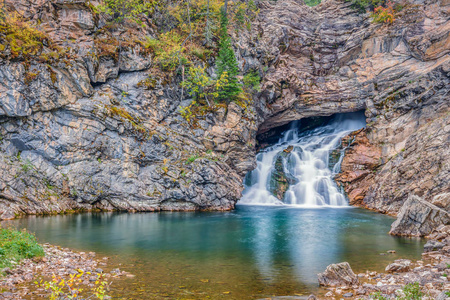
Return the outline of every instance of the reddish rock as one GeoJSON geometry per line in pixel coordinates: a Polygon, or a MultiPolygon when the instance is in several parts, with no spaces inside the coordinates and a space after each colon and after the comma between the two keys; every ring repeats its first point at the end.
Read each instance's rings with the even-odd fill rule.
{"type": "Polygon", "coordinates": [[[337,175],[336,180],[339,183],[343,185],[344,189],[348,196],[351,205],[363,205],[363,200],[374,179],[373,172],[380,164],[381,152],[380,148],[370,143],[367,137],[365,128],[352,133],[343,140],[343,146],[348,146],[341,165],[341,173],[337,175]]]}

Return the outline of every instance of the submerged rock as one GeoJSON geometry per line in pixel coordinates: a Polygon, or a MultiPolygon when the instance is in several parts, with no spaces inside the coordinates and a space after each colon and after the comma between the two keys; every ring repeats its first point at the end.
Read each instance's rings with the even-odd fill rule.
{"type": "Polygon", "coordinates": [[[443,224],[445,225],[450,224],[450,214],[446,211],[424,200],[417,196],[411,195],[404,204],[399,213],[396,221],[392,225],[389,233],[393,235],[400,235],[423,236],[430,234],[432,230],[443,224]]]}
{"type": "Polygon", "coordinates": [[[354,285],[360,283],[357,277],[351,268],[348,262],[341,262],[343,263],[333,264],[329,265],[323,273],[319,273],[318,276],[319,285],[324,286],[343,286],[354,285]]]}

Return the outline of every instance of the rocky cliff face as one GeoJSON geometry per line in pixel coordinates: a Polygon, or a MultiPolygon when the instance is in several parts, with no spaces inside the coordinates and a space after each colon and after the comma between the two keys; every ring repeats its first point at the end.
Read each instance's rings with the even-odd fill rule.
{"type": "MultiPolygon", "coordinates": [[[[0,216],[5,219],[21,213],[48,213],[74,209],[102,208],[142,211],[216,209],[232,209],[240,196],[243,176],[254,167],[256,135],[297,119],[365,109],[369,124],[366,130],[356,133],[343,164],[339,178],[353,203],[395,215],[411,191],[429,200],[449,190],[449,167],[450,5],[448,1],[429,1],[419,4],[408,4],[393,25],[371,23],[370,14],[360,14],[343,1],[327,0],[316,7],[308,7],[300,1],[259,2],[260,12],[251,32],[244,30],[232,33],[236,52],[242,71],[257,69],[263,77],[261,92],[254,95],[253,102],[247,108],[234,104],[207,114],[193,128],[178,112],[191,102],[179,86],[179,78],[168,79],[164,74],[152,72],[152,56],[139,43],[129,42],[122,52],[110,54],[108,37],[104,32],[105,20],[95,15],[85,1],[56,0],[52,1],[6,0],[8,9],[40,21],[39,28],[47,33],[55,44],[69,50],[65,57],[54,63],[31,60],[25,64],[4,54],[0,66],[0,131],[1,137],[0,216]]],[[[129,40],[143,40],[152,33],[136,27],[122,34],[129,40]]]]}
{"type": "MultiPolygon", "coordinates": [[[[167,81],[163,74],[154,74],[148,71],[153,59],[139,44],[131,45],[117,55],[116,50],[108,52],[104,49],[108,45],[102,32],[105,25],[91,10],[87,1],[24,1],[6,1],[9,11],[40,20],[39,29],[46,32],[53,43],[69,51],[71,56],[51,64],[34,59],[18,61],[12,59],[6,49],[0,65],[0,132],[1,136],[0,169],[0,218],[9,218],[25,213],[53,213],[75,209],[117,209],[134,211],[232,209],[240,196],[243,175],[253,167],[254,150],[252,143],[257,129],[252,111],[234,104],[208,115],[193,129],[180,114],[179,109],[190,103],[176,81],[167,81]]],[[[128,28],[124,35],[130,40],[137,38],[144,40],[147,33],[138,28],[128,28]]]]}
{"type": "Polygon", "coordinates": [[[275,4],[266,4],[260,16],[266,26],[260,27],[261,43],[273,60],[266,76],[263,90],[258,99],[257,109],[263,120],[259,128],[259,134],[271,128],[299,118],[365,109],[368,123],[367,129],[353,134],[348,140],[352,142],[342,165],[342,173],[336,178],[344,187],[352,204],[395,215],[411,193],[430,201],[447,193],[450,188],[450,163],[449,156],[450,142],[449,95],[450,77],[450,3],[446,1],[431,1],[407,4],[392,26],[371,23],[368,14],[358,14],[346,2],[326,1],[317,7],[309,8],[296,1],[282,1],[275,4]]]}

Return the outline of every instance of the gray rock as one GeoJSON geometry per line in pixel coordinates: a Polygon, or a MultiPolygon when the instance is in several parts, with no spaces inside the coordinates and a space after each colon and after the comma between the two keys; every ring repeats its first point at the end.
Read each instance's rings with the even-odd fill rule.
{"type": "Polygon", "coordinates": [[[443,193],[435,196],[432,200],[431,203],[447,211],[447,212],[450,211],[450,194],[448,191],[447,193],[443,193]]]}
{"type": "Polygon", "coordinates": [[[449,298],[450,297],[446,294],[449,292],[443,291],[441,292],[440,292],[438,296],[437,295],[436,300],[444,300],[449,298]]]}
{"type": "Polygon", "coordinates": [[[350,266],[347,262],[344,262],[336,264],[332,264],[327,267],[324,273],[319,273],[318,276],[319,285],[326,286],[341,286],[346,285],[346,286],[358,284],[359,280],[352,270],[350,266]]]}
{"type": "Polygon", "coordinates": [[[439,250],[446,246],[446,243],[444,243],[434,240],[429,240],[424,246],[424,252],[428,252],[435,251],[439,250]]]}
{"type": "Polygon", "coordinates": [[[3,271],[0,272],[11,275],[12,273],[13,275],[13,271],[9,268],[7,267],[1,270],[3,271]]]}
{"type": "Polygon", "coordinates": [[[398,259],[400,260],[395,260],[394,263],[389,264],[385,269],[385,271],[389,273],[406,272],[410,270],[411,262],[410,260],[404,259],[398,259]]]}
{"type": "Polygon", "coordinates": [[[424,236],[430,234],[432,230],[441,225],[446,225],[450,223],[450,214],[446,211],[430,203],[425,201],[419,197],[411,195],[402,207],[395,222],[391,226],[390,234],[395,235],[401,235],[424,236]]]}
{"type": "Polygon", "coordinates": [[[350,292],[348,293],[343,294],[344,299],[345,298],[348,298],[353,297],[353,293],[350,292]]]}
{"type": "Polygon", "coordinates": [[[356,295],[364,295],[368,292],[362,287],[360,287],[356,290],[355,294],[356,292],[356,295]]]}
{"type": "Polygon", "coordinates": [[[3,292],[2,295],[4,297],[7,299],[13,298],[14,296],[14,294],[10,292],[3,292]]]}

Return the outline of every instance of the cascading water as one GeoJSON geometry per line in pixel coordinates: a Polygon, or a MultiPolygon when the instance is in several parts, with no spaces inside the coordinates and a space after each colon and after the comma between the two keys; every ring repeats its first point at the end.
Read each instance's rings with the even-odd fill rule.
{"type": "Polygon", "coordinates": [[[260,152],[257,156],[257,168],[246,175],[244,195],[237,204],[260,205],[293,205],[306,207],[329,206],[348,206],[344,195],[340,192],[336,184],[333,180],[334,175],[340,171],[340,166],[344,154],[342,150],[335,164],[330,163],[330,155],[339,145],[342,138],[348,134],[365,126],[365,118],[362,112],[335,115],[327,124],[307,131],[302,131],[297,122],[292,123],[290,129],[284,132],[278,143],[260,152]]]}

